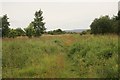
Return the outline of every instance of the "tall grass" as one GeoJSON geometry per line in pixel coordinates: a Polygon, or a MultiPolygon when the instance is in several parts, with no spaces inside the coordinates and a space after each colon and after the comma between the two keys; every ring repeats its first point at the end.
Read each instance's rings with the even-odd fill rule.
{"type": "Polygon", "coordinates": [[[27,78],[31,77],[36,78],[116,78],[118,73],[118,36],[116,35],[96,35],[98,36],[92,35],[87,35],[81,36],[77,34],[72,34],[74,35],[62,35],[48,36],[46,35],[39,38],[34,38],[30,39],[23,37],[24,38],[8,39],[3,39],[2,49],[3,49],[2,55],[4,56],[2,57],[3,63],[3,77],[5,78],[9,77],[10,78],[22,78],[26,77],[27,78]]]}

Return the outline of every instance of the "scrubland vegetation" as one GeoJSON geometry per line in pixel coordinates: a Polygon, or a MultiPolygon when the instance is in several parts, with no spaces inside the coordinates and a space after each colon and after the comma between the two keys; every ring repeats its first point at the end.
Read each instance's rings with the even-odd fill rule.
{"type": "Polygon", "coordinates": [[[118,47],[118,36],[120,32],[119,28],[120,26],[120,12],[119,10],[118,15],[111,18],[108,16],[103,16],[99,18],[97,18],[92,22],[90,26],[90,30],[84,31],[83,32],[74,34],[67,33],[59,29],[47,32],[45,31],[46,29],[44,25],[42,13],[44,13],[40,10],[35,12],[35,17],[33,21],[23,30],[20,28],[15,29],[11,29],[9,28],[10,24],[9,24],[7,15],[3,16],[1,21],[2,35],[3,39],[2,40],[2,77],[5,78],[118,78],[118,47]]]}
{"type": "Polygon", "coordinates": [[[21,37],[14,39],[9,39],[7,38],[3,39],[3,77],[6,78],[6,77],[13,78],[22,78],[26,77],[41,78],[117,78],[118,74],[118,36],[116,35],[96,35],[98,36],[92,35],[85,35],[81,36],[78,34],[66,34],[64,35],[52,35],[54,36],[48,35],[44,35],[39,38],[35,38],[29,39],[26,37],[21,37]]]}

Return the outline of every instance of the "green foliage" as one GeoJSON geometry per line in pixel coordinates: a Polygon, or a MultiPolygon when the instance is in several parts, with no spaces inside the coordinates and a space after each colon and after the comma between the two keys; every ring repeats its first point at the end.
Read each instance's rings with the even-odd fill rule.
{"type": "Polygon", "coordinates": [[[89,29],[87,30],[86,31],[87,34],[91,34],[91,30],[89,29]]]}
{"type": "Polygon", "coordinates": [[[118,15],[116,16],[116,20],[120,20],[120,11],[118,11],[118,15]]]}
{"type": "Polygon", "coordinates": [[[92,33],[95,34],[99,34],[112,33],[118,33],[116,34],[120,33],[120,29],[119,31],[120,27],[119,24],[120,26],[120,11],[119,11],[117,16],[112,16],[114,17],[110,19],[109,16],[105,16],[98,18],[95,19],[90,26],[91,30],[92,33]]]}
{"type": "MultiPolygon", "coordinates": [[[[114,23],[116,26],[115,31],[118,31],[116,32],[120,34],[120,11],[119,11],[117,16],[116,19],[116,23],[114,23]]],[[[113,27],[115,27],[114,25],[113,27]]]]}
{"type": "Polygon", "coordinates": [[[46,29],[44,25],[46,24],[43,22],[43,15],[42,17],[43,12],[40,10],[35,12],[35,17],[33,23],[32,21],[35,31],[35,36],[38,37],[42,35],[45,31],[46,29]]]}
{"type": "Polygon", "coordinates": [[[91,34],[91,30],[87,29],[89,30],[83,31],[79,34],[82,35],[91,34]]]}
{"type": "Polygon", "coordinates": [[[118,31],[118,21],[113,20],[112,25],[112,33],[118,33],[119,29],[118,31]]]}
{"type": "MultiPolygon", "coordinates": [[[[40,10],[35,12],[35,16],[34,21],[31,22],[29,26],[32,26],[25,29],[26,33],[26,35],[30,38],[33,36],[38,37],[42,35],[45,31],[46,29],[44,25],[46,24],[43,22],[43,15],[42,17],[43,12],[40,10]]],[[[24,36],[25,34],[25,33],[21,28],[17,28],[15,32],[12,28],[11,32],[9,27],[10,25],[8,21],[9,17],[8,19],[7,15],[5,15],[1,18],[0,19],[0,27],[2,27],[2,36],[5,37],[15,37],[17,33],[17,36],[24,36]]]]}
{"type": "Polygon", "coordinates": [[[48,34],[55,35],[61,34],[65,34],[65,32],[60,29],[55,29],[57,30],[49,31],[48,30],[48,34]]]}
{"type": "Polygon", "coordinates": [[[24,36],[25,34],[25,32],[20,28],[16,28],[18,29],[15,29],[17,33],[17,36],[24,36]]]}
{"type": "Polygon", "coordinates": [[[52,36],[43,36],[39,38],[35,38],[29,39],[25,37],[21,38],[11,39],[4,39],[2,44],[3,54],[2,52],[3,57],[2,59],[3,63],[2,67],[3,71],[3,78],[15,78],[42,78],[117,78],[118,70],[118,36],[116,35],[91,35],[79,36],[79,34],[69,34],[71,35],[66,34],[68,35],[56,36],[58,35],[52,36]]]}
{"type": "Polygon", "coordinates": [[[8,36],[9,38],[13,38],[17,37],[17,33],[16,30],[12,29],[11,28],[8,36]]]}
{"type": "Polygon", "coordinates": [[[10,25],[8,21],[9,17],[8,19],[7,15],[3,15],[2,20],[2,37],[8,37],[9,31],[9,27],[10,25]]]}
{"type": "Polygon", "coordinates": [[[85,40],[81,38],[82,39],[81,41],[76,43],[71,46],[69,51],[68,56],[70,59],[71,60],[73,61],[74,65],[75,66],[79,66],[77,67],[81,66],[85,68],[83,69],[86,69],[87,73],[83,74],[80,73],[80,74],[85,76],[86,74],[86,76],[90,75],[94,76],[94,75],[99,77],[106,78],[117,78],[118,71],[116,70],[118,66],[117,61],[118,63],[118,52],[117,48],[118,50],[118,46],[117,37],[116,39],[112,38],[113,36],[108,38],[107,36],[93,36],[95,37],[90,37],[85,40]],[[86,42],[87,40],[87,44],[86,42]],[[87,66],[87,70],[86,68],[87,66]],[[90,73],[89,71],[90,69],[90,73]],[[112,40],[113,39],[115,40],[112,40]],[[112,42],[113,41],[115,42],[112,42]]]}
{"type": "Polygon", "coordinates": [[[80,33],[80,35],[84,35],[87,34],[86,31],[84,31],[80,33]]]}
{"type": "Polygon", "coordinates": [[[30,23],[28,27],[23,30],[25,30],[26,36],[28,36],[30,38],[35,35],[35,31],[34,27],[32,23],[30,23]]]}
{"type": "Polygon", "coordinates": [[[92,23],[90,26],[91,28],[91,32],[94,34],[101,34],[110,33],[112,29],[111,18],[110,20],[109,16],[102,16],[104,17],[100,17],[99,19],[96,18],[92,23]]]}

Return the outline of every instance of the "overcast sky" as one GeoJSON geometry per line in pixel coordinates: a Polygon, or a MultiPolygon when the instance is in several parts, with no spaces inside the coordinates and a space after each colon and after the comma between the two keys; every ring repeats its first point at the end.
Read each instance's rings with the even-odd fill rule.
{"type": "Polygon", "coordinates": [[[65,1],[67,2],[47,2],[35,2],[37,1],[31,2],[6,2],[2,2],[2,15],[5,14],[7,14],[9,18],[10,24],[11,24],[10,26],[11,28],[15,28],[19,27],[24,28],[28,26],[31,21],[33,21],[35,11],[39,10],[40,8],[43,12],[44,22],[46,22],[45,26],[47,29],[48,30],[58,29],[59,28],[64,30],[73,29],[78,29],[89,28],[90,25],[92,21],[96,18],[101,16],[102,15],[108,15],[110,16],[117,15],[118,9],[118,5],[117,0],[115,1],[109,0],[108,2],[104,2],[105,0],[99,2],[92,0],[88,2],[86,1],[82,2],[69,2],[65,1]]]}

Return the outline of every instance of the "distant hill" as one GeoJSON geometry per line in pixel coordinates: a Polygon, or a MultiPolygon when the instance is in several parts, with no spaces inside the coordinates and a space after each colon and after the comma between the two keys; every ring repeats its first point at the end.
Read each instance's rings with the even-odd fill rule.
{"type": "Polygon", "coordinates": [[[88,30],[89,29],[76,29],[72,30],[63,30],[66,32],[80,32],[88,30]]]}

